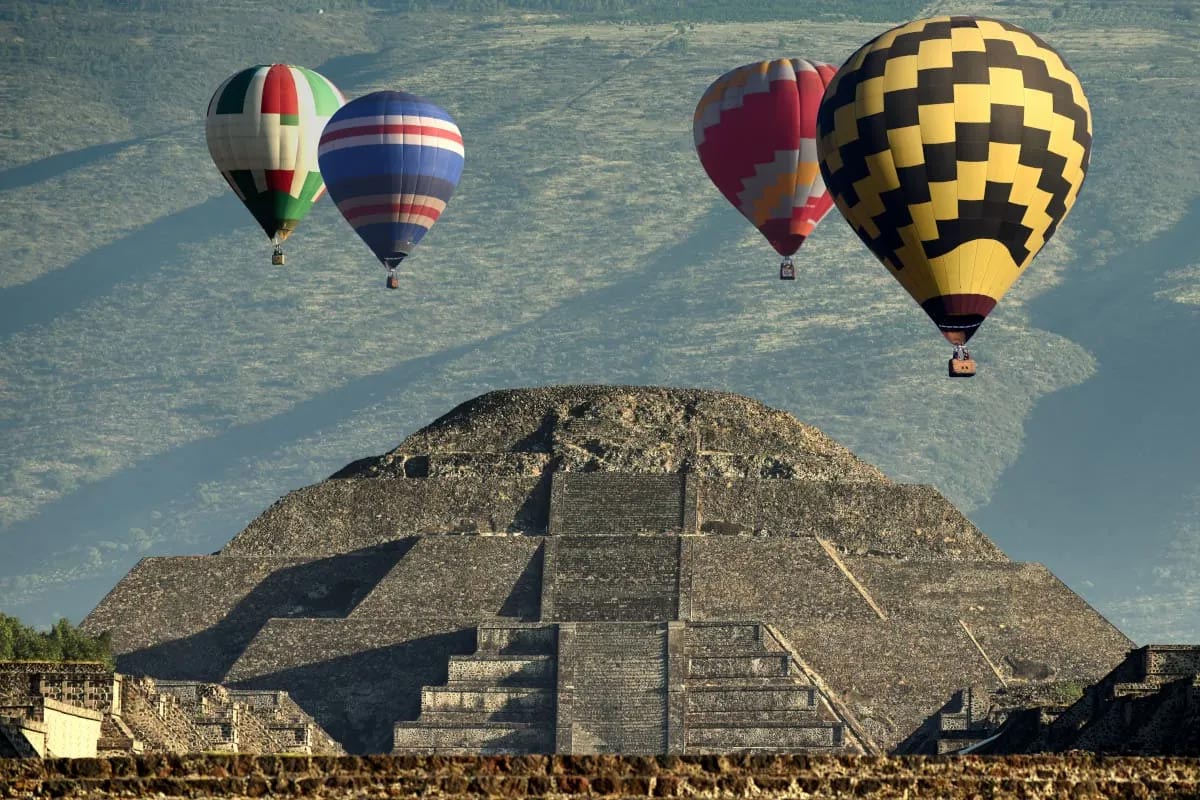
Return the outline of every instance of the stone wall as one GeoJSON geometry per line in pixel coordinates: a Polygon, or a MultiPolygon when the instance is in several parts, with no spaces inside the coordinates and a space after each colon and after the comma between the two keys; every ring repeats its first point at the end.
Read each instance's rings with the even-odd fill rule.
{"type": "Polygon", "coordinates": [[[410,544],[403,541],[344,555],[315,558],[197,556],[143,559],[82,623],[82,629],[93,634],[112,630],[114,653],[120,654],[120,670],[127,673],[148,674],[160,678],[221,682],[235,658],[269,619],[346,617],[403,555],[410,544]]]}
{"type": "Polygon", "coordinates": [[[116,698],[113,671],[103,664],[96,662],[0,661],[0,703],[19,703],[33,697],[45,697],[89,709],[109,710],[116,698]]]}
{"type": "Polygon", "coordinates": [[[850,553],[877,554],[924,560],[938,559],[1008,561],[1007,557],[942,495],[930,486],[817,480],[768,480],[700,477],[690,479],[698,484],[700,531],[713,534],[753,533],[762,535],[823,537],[850,553]]]}
{"type": "Polygon", "coordinates": [[[1132,643],[1041,565],[997,562],[909,562],[873,556],[838,556],[862,592],[814,539],[765,539],[749,536],[691,537],[690,618],[694,620],[759,620],[775,624],[809,665],[839,693],[873,739],[889,749],[900,745],[963,684],[995,685],[1014,679],[1075,679],[1087,684],[1119,663],[1132,643]]]}
{"type": "Polygon", "coordinates": [[[560,626],[559,661],[558,750],[566,752],[645,754],[664,753],[667,749],[667,625],[650,623],[567,623],[560,626]]]}
{"type": "Polygon", "coordinates": [[[433,615],[440,617],[479,621],[495,616],[532,621],[539,618],[542,587],[542,555],[543,537],[511,536],[486,537],[443,535],[420,537],[405,541],[411,544],[405,554],[379,582],[350,616],[354,618],[408,618],[433,615]]]}
{"type": "Polygon", "coordinates": [[[97,744],[101,730],[102,712],[65,703],[49,698],[42,698],[39,704],[41,721],[46,725],[45,744],[45,755],[49,757],[78,758],[96,756],[97,744]]]}
{"type": "Polygon", "coordinates": [[[813,625],[830,626],[844,621],[877,619],[876,614],[815,540],[811,538],[766,538],[743,536],[702,536],[685,538],[691,552],[690,588],[691,620],[795,620],[813,625]]]}
{"type": "Polygon", "coordinates": [[[655,533],[681,533],[685,524],[685,476],[680,474],[635,476],[607,473],[568,474],[561,473],[554,476],[551,495],[550,532],[555,535],[589,535],[655,533]]]}
{"type": "Polygon", "coordinates": [[[547,542],[547,579],[543,589],[543,618],[549,621],[665,621],[677,618],[679,570],[679,536],[566,536],[550,538],[547,542]]]}
{"type": "Polygon", "coordinates": [[[396,721],[415,720],[420,713],[422,686],[446,684],[451,654],[470,655],[477,649],[475,629],[459,619],[397,617],[365,620],[342,619],[274,619],[264,626],[230,670],[228,680],[234,688],[283,689],[349,752],[390,752],[393,726],[396,721]]]}
{"type": "Polygon", "coordinates": [[[517,757],[378,756],[356,757],[195,755],[104,759],[0,760],[0,797],[250,797],[273,796],[343,798],[370,796],[535,797],[782,797],[865,798],[935,797],[950,800],[984,797],[1022,797],[1028,800],[1126,798],[1169,800],[1196,797],[1200,789],[1200,762],[1194,759],[1146,758],[1105,758],[1076,754],[1064,756],[964,757],[842,757],[776,755],[620,757],[523,756],[517,757]]]}
{"type": "Polygon", "coordinates": [[[357,551],[399,538],[425,533],[462,532],[521,532],[537,534],[546,532],[549,482],[536,475],[497,476],[483,473],[466,479],[453,476],[406,478],[336,479],[300,489],[285,495],[225,546],[223,554],[296,555],[327,555],[357,551]]]}

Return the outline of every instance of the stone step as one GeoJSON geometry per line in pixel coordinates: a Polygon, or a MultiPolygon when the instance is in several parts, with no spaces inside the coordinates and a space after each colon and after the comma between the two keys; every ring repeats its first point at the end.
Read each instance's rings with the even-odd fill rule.
{"type": "Polygon", "coordinates": [[[579,621],[637,621],[674,619],[678,605],[678,540],[672,537],[619,537],[609,536],[587,537],[572,536],[558,540],[554,549],[553,614],[555,619],[579,621]]]}
{"type": "Polygon", "coordinates": [[[436,751],[440,753],[485,754],[510,754],[552,752],[554,745],[553,729],[549,726],[517,722],[486,722],[426,724],[419,722],[395,722],[393,753],[426,753],[436,751]]]}
{"type": "Polygon", "coordinates": [[[430,712],[481,713],[511,712],[516,713],[548,713],[554,706],[554,689],[511,686],[479,685],[469,686],[457,682],[444,686],[427,686],[422,689],[421,703],[422,715],[430,712]]]}
{"type": "Polygon", "coordinates": [[[677,614],[678,602],[676,595],[665,593],[659,596],[643,598],[618,597],[614,595],[600,597],[593,595],[577,598],[571,601],[556,600],[554,616],[558,619],[585,622],[610,622],[624,620],[670,620],[677,614]]]}
{"type": "Polygon", "coordinates": [[[707,678],[736,677],[784,677],[790,675],[790,657],[784,653],[754,653],[750,654],[734,654],[718,656],[692,656],[688,658],[688,677],[707,678]]]}
{"type": "Polygon", "coordinates": [[[480,653],[497,654],[555,654],[557,646],[557,631],[554,625],[531,624],[525,625],[515,624],[511,625],[481,625],[477,630],[477,648],[480,653]]]}
{"type": "Polygon", "coordinates": [[[690,712],[739,711],[762,711],[767,712],[794,709],[812,709],[817,707],[817,694],[812,686],[793,685],[693,687],[689,684],[687,688],[687,707],[690,712]]]}
{"type": "Polygon", "coordinates": [[[718,724],[686,726],[686,745],[688,749],[699,748],[711,751],[729,752],[752,748],[766,748],[783,749],[816,747],[831,748],[843,746],[843,727],[841,723],[831,722],[804,724],[759,722],[749,725],[730,725],[718,724]]]}
{"type": "Polygon", "coordinates": [[[554,685],[555,674],[555,657],[547,655],[452,655],[449,662],[448,679],[450,683],[463,682],[488,682],[494,685],[539,687],[554,685]]]}
{"type": "Polygon", "coordinates": [[[577,625],[574,639],[576,648],[594,655],[612,656],[623,661],[640,659],[661,660],[666,656],[666,635],[665,630],[650,628],[646,626],[598,623],[577,625]]]}
{"type": "Polygon", "coordinates": [[[729,623],[713,624],[689,623],[685,629],[685,649],[690,654],[703,654],[711,650],[728,650],[751,651],[761,646],[761,635],[760,626],[756,623],[729,623]]]}
{"type": "Polygon", "coordinates": [[[706,678],[692,676],[688,679],[686,685],[688,691],[732,691],[746,689],[780,689],[784,690],[797,689],[809,689],[813,687],[806,683],[801,675],[773,676],[752,676],[741,675],[723,677],[719,676],[706,678]]]}
{"type": "Polygon", "coordinates": [[[555,474],[551,498],[551,529],[555,535],[680,531],[683,525],[684,479],[683,475],[621,475],[610,473],[570,473],[560,472],[555,474]]]}
{"type": "Polygon", "coordinates": [[[815,724],[829,721],[822,718],[820,709],[814,706],[778,709],[740,709],[732,710],[726,709],[695,711],[689,708],[686,715],[685,727],[694,725],[701,726],[723,725],[736,726],[752,726],[764,722],[772,722],[800,724],[815,724]]]}
{"type": "Polygon", "coordinates": [[[448,710],[428,711],[423,709],[417,721],[423,724],[436,727],[472,725],[484,723],[519,723],[549,726],[554,724],[553,707],[548,707],[540,710],[514,709],[500,709],[492,711],[482,710],[448,710]]]}

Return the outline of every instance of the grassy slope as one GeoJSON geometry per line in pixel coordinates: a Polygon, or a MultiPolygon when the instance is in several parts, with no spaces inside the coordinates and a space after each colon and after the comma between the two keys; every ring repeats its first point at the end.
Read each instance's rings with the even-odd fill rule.
{"type": "Polygon", "coordinates": [[[1195,192],[1173,99],[1195,82],[1195,64],[1183,57],[1195,31],[1166,24],[1172,4],[1108,19],[1106,9],[1053,20],[1050,3],[994,4],[990,12],[1045,32],[1084,77],[1097,120],[1095,165],[1074,216],[980,336],[981,376],[968,385],[939,379],[945,350],[921,313],[862,248],[835,212],[803,251],[804,279],[791,286],[775,281],[770,250],[715,193],[695,161],[690,135],[691,106],[708,82],[727,66],[785,51],[839,61],[882,26],[849,21],[701,23],[681,36],[672,23],[627,25],[518,14],[481,20],[452,15],[392,16],[360,10],[276,14],[192,1],[184,13],[131,14],[105,9],[60,16],[53,6],[20,2],[5,6],[10,136],[0,139],[0,163],[37,179],[0,193],[0,219],[12,258],[0,272],[0,289],[62,282],[63,309],[8,335],[0,355],[0,521],[13,537],[38,530],[39,514],[65,508],[71,551],[44,567],[0,578],[0,605],[22,607],[87,576],[118,576],[136,553],[212,549],[286,488],[314,481],[354,457],[381,451],[453,403],[496,386],[576,381],[683,383],[745,392],[818,425],[898,479],[933,483],[967,509],[981,502],[1020,448],[1022,420],[1040,395],[1085,378],[1093,367],[1085,352],[1029,327],[1022,303],[1059,280],[1082,230],[1090,232],[1086,266],[1116,237],[1150,235],[1195,192]],[[380,273],[328,202],[320,205],[293,242],[287,273],[266,270],[261,239],[208,163],[200,120],[212,86],[240,65],[270,59],[321,66],[350,96],[397,84],[436,98],[457,116],[467,139],[468,167],[450,210],[419,253],[404,293],[379,292],[380,273]],[[104,510],[86,527],[69,511],[81,487],[111,487],[115,503],[127,492],[128,514],[104,510]],[[176,463],[187,475],[163,494],[139,498],[123,476],[176,463]],[[1134,174],[1154,183],[1147,204],[1125,203],[1134,174]],[[146,230],[157,230],[177,245],[137,245],[146,230]],[[63,126],[60,107],[76,108],[87,123],[63,126]],[[280,48],[261,48],[268,23],[280,48]]]}

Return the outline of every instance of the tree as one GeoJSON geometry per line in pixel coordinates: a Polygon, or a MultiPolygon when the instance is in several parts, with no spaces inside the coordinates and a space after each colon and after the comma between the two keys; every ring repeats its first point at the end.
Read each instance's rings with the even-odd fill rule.
{"type": "Polygon", "coordinates": [[[21,623],[19,619],[0,613],[0,660],[51,661],[100,661],[112,668],[111,639],[107,632],[96,637],[85,634],[64,618],[60,618],[48,632],[40,632],[21,623]]]}

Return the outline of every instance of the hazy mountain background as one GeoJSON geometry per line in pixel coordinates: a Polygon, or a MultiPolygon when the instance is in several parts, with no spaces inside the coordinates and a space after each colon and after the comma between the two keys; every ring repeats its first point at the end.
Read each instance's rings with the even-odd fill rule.
{"type": "Polygon", "coordinates": [[[1193,345],[1200,341],[1200,258],[1192,244],[1200,222],[1200,158],[1192,142],[1200,119],[1200,8],[1194,0],[1095,0],[684,2],[665,0],[529,0],[525,2],[140,0],[106,2],[5,0],[0,9],[0,610],[39,624],[82,617],[141,556],[212,552],[285,491],[320,480],[353,459],[382,452],[452,405],[489,389],[575,381],[689,385],[743,392],[815,424],[899,480],[935,484],[1015,558],[1044,562],[1137,641],[1200,641],[1200,449],[1193,345]],[[1043,35],[1078,70],[1094,110],[1095,143],[1089,175],[1070,219],[974,340],[981,375],[968,382],[943,377],[948,346],[834,211],[801,251],[799,281],[778,282],[774,253],[710,185],[691,147],[691,112],[702,90],[721,72],[752,59],[794,55],[840,63],[859,45],[896,22],[945,11],[1003,17],[1043,35]],[[288,244],[289,268],[270,268],[266,240],[211,165],[204,142],[203,114],[214,87],[237,68],[277,60],[315,67],[351,96],[396,87],[427,95],[455,114],[466,140],[467,166],[456,198],[414,257],[402,292],[384,291],[382,269],[325,199],[288,244]]]}

